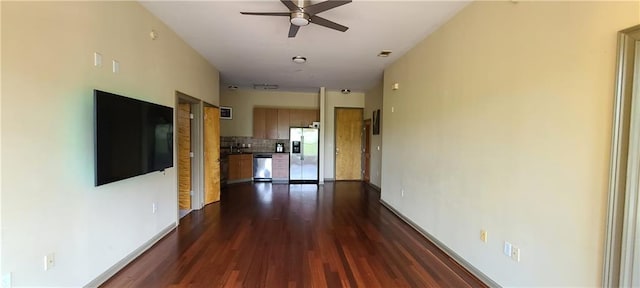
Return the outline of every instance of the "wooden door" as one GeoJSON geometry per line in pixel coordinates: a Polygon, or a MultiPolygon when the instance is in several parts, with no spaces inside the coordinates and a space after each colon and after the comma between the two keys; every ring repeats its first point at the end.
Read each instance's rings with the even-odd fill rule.
{"type": "Polygon", "coordinates": [[[372,120],[368,119],[364,121],[363,134],[363,144],[364,144],[362,149],[363,153],[362,157],[363,173],[363,180],[368,183],[370,182],[370,145],[371,121],[372,120]]]}
{"type": "Polygon", "coordinates": [[[178,140],[178,179],[179,201],[179,210],[191,210],[191,159],[190,155],[191,151],[191,121],[190,117],[191,111],[191,105],[188,103],[179,103],[177,112],[178,140]]]}
{"type": "Polygon", "coordinates": [[[335,180],[362,180],[361,165],[361,158],[362,138],[361,138],[363,111],[359,108],[336,108],[335,113],[335,180]]]}
{"type": "Polygon", "coordinates": [[[216,202],[220,200],[220,133],[219,108],[215,107],[209,107],[205,106],[204,109],[204,191],[205,189],[204,200],[205,205],[211,203],[216,202]]]}

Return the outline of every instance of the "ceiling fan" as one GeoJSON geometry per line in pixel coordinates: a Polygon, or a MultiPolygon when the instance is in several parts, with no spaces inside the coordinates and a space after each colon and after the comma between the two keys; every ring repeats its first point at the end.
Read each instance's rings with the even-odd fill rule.
{"type": "Polygon", "coordinates": [[[316,14],[353,2],[350,0],[330,0],[314,4],[312,4],[307,0],[296,0],[295,3],[291,0],[280,0],[289,10],[289,12],[240,12],[241,14],[246,15],[275,16],[286,16],[290,17],[290,23],[291,23],[288,35],[289,39],[295,37],[300,27],[312,23],[343,32],[344,32],[349,28],[316,15],[316,14]]]}

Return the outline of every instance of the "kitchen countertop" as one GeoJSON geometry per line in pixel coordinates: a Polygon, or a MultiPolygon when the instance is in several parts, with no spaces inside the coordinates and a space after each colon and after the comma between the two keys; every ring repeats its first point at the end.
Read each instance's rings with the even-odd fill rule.
{"type": "Polygon", "coordinates": [[[253,154],[284,154],[288,155],[289,153],[290,152],[279,153],[271,151],[267,152],[253,151],[233,152],[235,153],[224,152],[220,151],[222,152],[220,154],[221,158],[227,157],[229,155],[234,155],[253,154]]]}

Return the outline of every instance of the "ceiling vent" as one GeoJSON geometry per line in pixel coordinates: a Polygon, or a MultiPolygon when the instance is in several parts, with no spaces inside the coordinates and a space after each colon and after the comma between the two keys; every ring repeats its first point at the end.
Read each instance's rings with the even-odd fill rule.
{"type": "Polygon", "coordinates": [[[270,84],[254,84],[253,87],[254,89],[259,90],[275,90],[279,88],[279,86],[278,85],[270,84]]]}
{"type": "Polygon", "coordinates": [[[392,52],[393,51],[387,50],[383,50],[376,56],[381,57],[388,57],[392,52]]]}

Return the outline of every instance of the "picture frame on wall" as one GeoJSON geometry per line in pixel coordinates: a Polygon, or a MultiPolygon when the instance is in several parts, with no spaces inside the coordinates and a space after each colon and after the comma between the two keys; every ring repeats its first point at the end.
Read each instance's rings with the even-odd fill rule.
{"type": "Polygon", "coordinates": [[[372,134],[375,135],[379,135],[380,133],[380,109],[378,109],[373,111],[373,129],[372,134]]]}
{"type": "Polygon", "coordinates": [[[220,119],[224,119],[231,120],[232,118],[232,107],[228,107],[222,106],[220,108],[220,119]]]}

